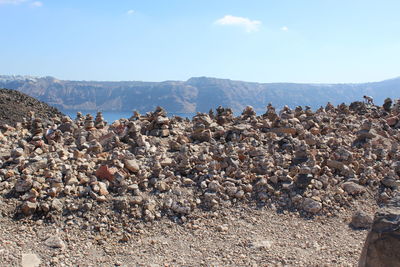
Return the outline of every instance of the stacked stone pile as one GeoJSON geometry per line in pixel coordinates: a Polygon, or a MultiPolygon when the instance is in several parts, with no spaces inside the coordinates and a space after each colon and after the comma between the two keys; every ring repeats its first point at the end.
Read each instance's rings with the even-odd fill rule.
{"type": "Polygon", "coordinates": [[[89,214],[97,214],[96,219],[104,226],[110,218],[118,217],[121,221],[137,219],[151,221],[165,215],[184,220],[196,209],[214,210],[233,205],[250,204],[266,205],[280,209],[298,211],[307,215],[322,214],[330,216],[350,206],[354,199],[374,194],[379,204],[389,202],[400,184],[399,123],[391,121],[399,115],[388,107],[369,106],[359,102],[348,106],[344,104],[335,107],[330,104],[314,112],[309,107],[292,109],[285,107],[278,113],[271,104],[264,115],[257,116],[252,107],[247,107],[240,116],[234,117],[231,109],[219,107],[215,113],[199,113],[191,120],[175,117],[167,118],[165,109],[159,108],[144,115],[136,113],[129,119],[121,119],[109,125],[104,122],[100,112],[94,120],[91,115],[83,116],[79,114],[75,120],[65,117],[56,117],[46,126],[38,119],[12,127],[7,125],[1,126],[0,143],[0,191],[3,213],[10,216],[32,216],[36,218],[62,218],[68,223],[74,223],[79,218],[86,218],[88,223],[89,214]]]}

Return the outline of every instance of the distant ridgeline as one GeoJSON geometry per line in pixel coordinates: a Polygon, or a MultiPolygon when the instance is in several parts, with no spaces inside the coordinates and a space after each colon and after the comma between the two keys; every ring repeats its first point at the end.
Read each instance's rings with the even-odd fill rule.
{"type": "Polygon", "coordinates": [[[132,81],[112,82],[80,81],[71,81],[61,80],[51,77],[11,76],[0,76],[0,88],[14,89],[25,93],[62,110],[123,111],[139,110],[141,113],[154,110],[158,106],[162,106],[170,113],[179,113],[206,112],[219,106],[230,107],[236,112],[240,112],[248,105],[253,106],[257,112],[264,112],[266,105],[270,102],[277,107],[288,105],[292,107],[308,105],[315,109],[329,101],[334,105],[361,100],[363,95],[369,95],[374,97],[376,103],[381,105],[386,97],[400,98],[400,78],[371,83],[355,84],[306,84],[284,83],[257,83],[202,77],[190,79],[186,81],[145,82],[132,81]]]}

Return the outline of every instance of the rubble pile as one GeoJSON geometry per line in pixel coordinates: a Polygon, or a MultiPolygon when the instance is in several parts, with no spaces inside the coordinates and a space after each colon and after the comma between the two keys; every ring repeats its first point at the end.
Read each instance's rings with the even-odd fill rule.
{"type": "Polygon", "coordinates": [[[69,225],[82,218],[86,220],[83,224],[90,228],[90,220],[95,220],[104,228],[113,217],[121,221],[141,220],[150,221],[166,216],[184,221],[197,209],[212,210],[239,204],[264,205],[278,209],[297,211],[305,215],[320,214],[330,216],[350,206],[354,200],[373,193],[379,204],[387,203],[395,193],[400,183],[400,156],[398,149],[400,134],[399,111],[385,102],[384,108],[357,102],[348,106],[344,104],[335,107],[330,104],[313,112],[309,107],[291,109],[285,106],[279,113],[269,104],[265,114],[257,116],[252,107],[247,107],[240,116],[235,117],[231,109],[219,107],[215,112],[199,113],[190,120],[175,116],[167,117],[166,111],[159,107],[153,112],[141,115],[136,112],[131,118],[118,120],[108,125],[99,112],[96,116],[78,114],[76,119],[56,116],[46,125],[38,118],[11,126],[2,124],[0,138],[0,202],[3,206],[11,207],[7,215],[11,216],[54,219],[63,219],[69,225]]]}

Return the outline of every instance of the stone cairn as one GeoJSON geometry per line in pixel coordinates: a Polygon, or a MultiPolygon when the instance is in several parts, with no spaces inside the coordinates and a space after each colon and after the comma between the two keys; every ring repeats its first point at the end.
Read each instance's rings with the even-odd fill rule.
{"type": "Polygon", "coordinates": [[[34,137],[39,138],[39,139],[43,137],[44,132],[43,123],[42,125],[42,120],[40,118],[37,118],[33,119],[31,127],[31,132],[33,136],[34,137]]]}
{"type": "Polygon", "coordinates": [[[88,114],[85,116],[84,125],[85,130],[89,131],[91,130],[95,130],[95,122],[93,120],[93,116],[90,114],[88,114]]]}
{"type": "Polygon", "coordinates": [[[101,129],[105,127],[106,123],[104,120],[102,113],[103,112],[97,112],[97,114],[95,120],[94,125],[97,129],[101,129]]]}

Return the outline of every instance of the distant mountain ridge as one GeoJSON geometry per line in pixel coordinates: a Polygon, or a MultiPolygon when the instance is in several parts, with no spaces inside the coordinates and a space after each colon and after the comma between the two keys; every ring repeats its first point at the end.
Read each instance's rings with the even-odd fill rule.
{"type": "Polygon", "coordinates": [[[59,80],[53,77],[13,76],[0,75],[0,88],[6,88],[20,91],[58,108],[62,110],[109,111],[126,111],[137,110],[144,112],[154,110],[156,106],[162,106],[168,111],[174,113],[206,112],[210,109],[220,106],[231,107],[237,112],[243,110],[245,106],[250,105],[260,112],[264,111],[267,104],[271,102],[276,107],[287,105],[291,106],[306,105],[316,108],[322,105],[325,106],[328,101],[334,104],[347,103],[362,99],[363,94],[373,96],[376,103],[382,104],[385,97],[400,98],[400,77],[379,82],[352,84],[313,84],[291,83],[257,83],[205,77],[197,77],[184,81],[145,82],[135,81],[108,82],[104,81],[77,81],[59,80]]]}

